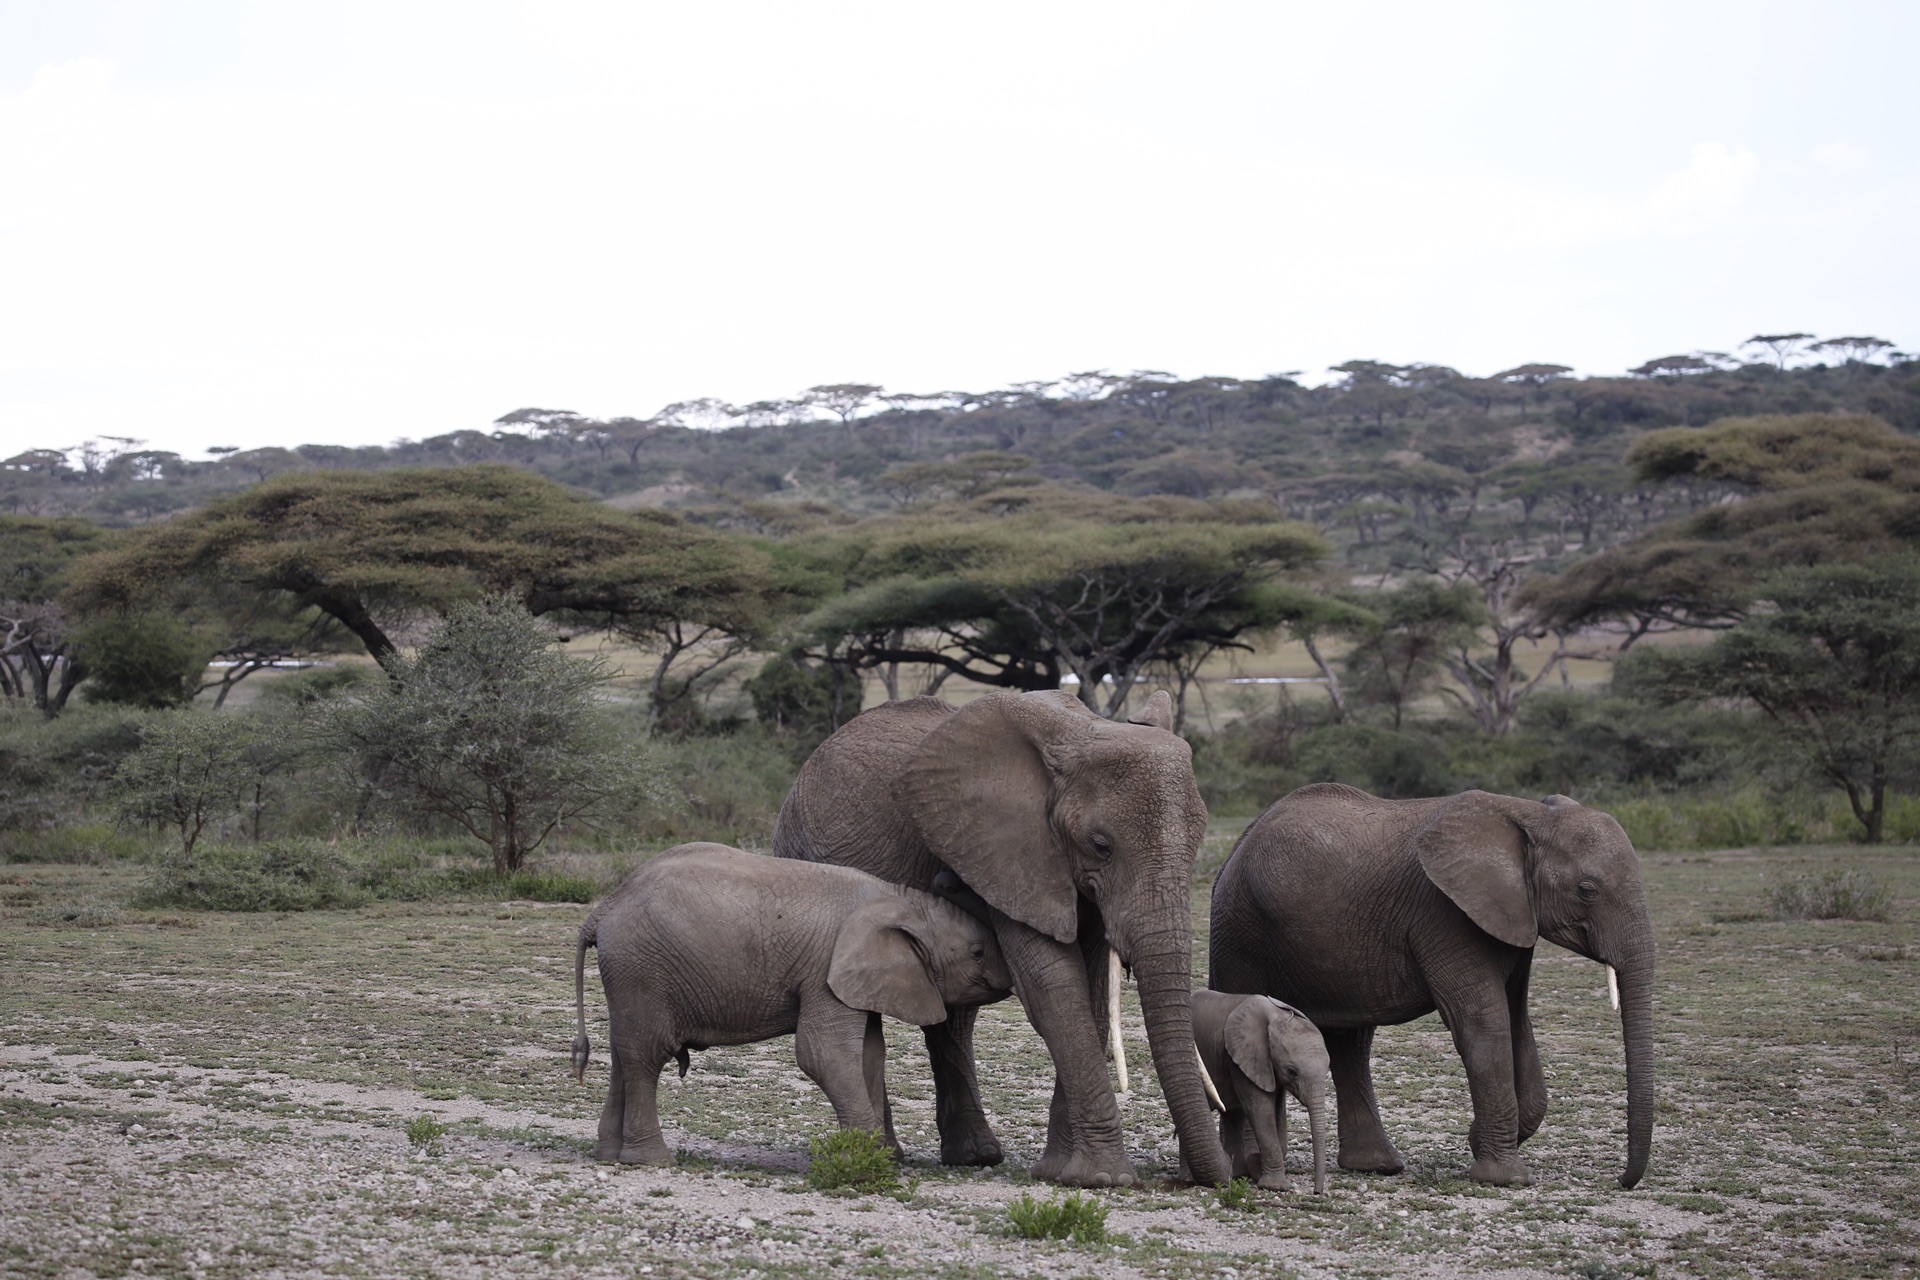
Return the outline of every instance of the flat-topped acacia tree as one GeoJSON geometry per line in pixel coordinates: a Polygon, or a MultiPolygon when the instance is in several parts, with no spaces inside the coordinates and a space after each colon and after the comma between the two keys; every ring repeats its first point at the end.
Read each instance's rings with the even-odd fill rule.
{"type": "Polygon", "coordinates": [[[325,614],[352,633],[374,659],[389,667],[398,651],[391,629],[407,619],[444,612],[488,592],[510,594],[535,615],[555,615],[624,632],[662,647],[652,686],[659,700],[679,689],[669,669],[700,643],[758,634],[778,608],[782,589],[774,557],[762,543],[688,523],[667,512],[616,510],[543,478],[503,465],[375,471],[304,471],[279,477],[172,521],[140,530],[74,569],[73,599],[88,610],[140,607],[163,591],[197,585],[273,598],[325,614]]]}

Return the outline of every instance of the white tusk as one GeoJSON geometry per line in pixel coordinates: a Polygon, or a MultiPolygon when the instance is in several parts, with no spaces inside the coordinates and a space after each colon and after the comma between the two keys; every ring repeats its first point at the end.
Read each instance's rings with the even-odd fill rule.
{"type": "Polygon", "coordinates": [[[1207,1069],[1203,1058],[1196,1045],[1196,1063],[1205,1092],[1214,1110],[1224,1113],[1225,1109],[1224,1104],[1207,1069]]]}
{"type": "Polygon", "coordinates": [[[1118,1091],[1123,1094],[1131,1093],[1121,1026],[1120,1012],[1121,1006],[1122,960],[1116,949],[1110,948],[1108,971],[1108,1012],[1110,1044],[1118,1080],[1118,1091]]]}
{"type": "Polygon", "coordinates": [[[1609,996],[1611,1008],[1617,1012],[1620,1008],[1620,999],[1617,973],[1613,966],[1607,964],[1606,968],[1608,980],[1609,996]]]}

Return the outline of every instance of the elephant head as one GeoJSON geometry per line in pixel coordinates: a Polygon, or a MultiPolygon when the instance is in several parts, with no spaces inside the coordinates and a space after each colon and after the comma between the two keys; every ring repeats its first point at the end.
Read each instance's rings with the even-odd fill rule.
{"type": "Polygon", "coordinates": [[[924,1027],[947,1019],[947,1006],[986,1003],[1003,998],[1011,990],[1011,973],[989,926],[950,904],[920,893],[871,899],[848,914],[839,927],[827,975],[828,988],[848,1007],[880,1013],[924,1027]]]}
{"type": "Polygon", "coordinates": [[[1420,864],[1434,884],[1485,932],[1514,946],[1531,947],[1539,936],[1613,968],[1618,973],[1628,1087],[1628,1160],[1619,1182],[1630,1189],[1644,1173],[1650,1147],[1653,1116],[1653,1056],[1651,1004],[1656,947],[1634,847],[1618,823],[1609,815],[1557,794],[1539,803],[1470,790],[1448,800],[1413,837],[1420,864]]]}
{"type": "Polygon", "coordinates": [[[1064,944],[1079,941],[1085,903],[1096,909],[1107,941],[1133,971],[1157,1071],[1190,1168],[1202,1181],[1224,1181],[1225,1167],[1196,1063],[1190,1012],[1193,865],[1207,822],[1186,742],[1170,732],[1171,701],[1158,693],[1135,723],[1098,718],[1070,694],[1043,692],[982,698],[961,708],[926,736],[896,781],[896,798],[912,817],[929,849],[996,910],[1064,944]]]}

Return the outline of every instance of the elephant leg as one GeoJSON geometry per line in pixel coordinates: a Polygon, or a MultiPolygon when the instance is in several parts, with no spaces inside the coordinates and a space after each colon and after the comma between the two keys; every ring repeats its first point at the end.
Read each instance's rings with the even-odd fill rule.
{"type": "Polygon", "coordinates": [[[923,1029],[934,1081],[936,1121],[941,1138],[941,1163],[949,1165],[998,1165],[1004,1158],[1002,1147],[989,1126],[979,1097],[973,1041],[979,1006],[949,1006],[947,1021],[923,1029]]]}
{"type": "Polygon", "coordinates": [[[1507,987],[1508,1011],[1512,1037],[1513,1067],[1518,1114],[1518,1142],[1523,1143],[1537,1132],[1546,1114],[1548,1101],[1544,1074],[1528,1009],[1528,992],[1531,956],[1529,954],[1509,980],[1507,987]]]}
{"type": "Polygon", "coordinates": [[[863,1044],[863,1074],[871,1108],[880,1117],[886,1142],[898,1158],[903,1155],[894,1127],[885,1082],[886,1047],[881,1017],[878,1013],[869,1013],[863,1044]]]}
{"type": "Polygon", "coordinates": [[[1031,1171],[1034,1178],[1077,1186],[1131,1185],[1136,1179],[1124,1149],[1118,1111],[1098,1026],[1090,1005],[1090,986],[1082,953],[1076,944],[1063,944],[995,910],[994,924],[1018,994],[1029,1020],[1047,1045],[1056,1073],[1045,1153],[1031,1171]]]}
{"type": "Polygon", "coordinates": [[[1323,1031],[1336,1093],[1336,1109],[1340,1167],[1352,1171],[1396,1174],[1404,1170],[1404,1161],[1383,1128],[1372,1083],[1370,1058],[1375,1029],[1371,1026],[1323,1031]]]}
{"type": "Polygon", "coordinates": [[[1258,1171],[1252,1174],[1258,1186],[1269,1190],[1290,1191],[1291,1187],[1286,1171],[1286,1122],[1284,1093],[1264,1094],[1255,1086],[1241,1095],[1252,1100],[1246,1108],[1246,1115],[1254,1133],[1258,1149],[1258,1171]]]}
{"type": "Polygon", "coordinates": [[[665,1142],[657,1116],[657,1093],[660,1070],[671,1057],[674,1047],[662,1043],[662,1037],[626,1018],[626,1026],[610,1025],[614,1067],[607,1113],[603,1113],[598,1156],[627,1164],[667,1165],[673,1163],[674,1153],[665,1142]],[[618,1097],[618,1114],[613,1125],[608,1123],[618,1097]]]}
{"type": "Polygon", "coordinates": [[[599,1121],[595,1159],[609,1164],[618,1160],[622,1144],[623,1122],[625,1107],[625,1085],[622,1057],[617,1046],[610,1046],[610,1078],[608,1095],[599,1121]]]}
{"type": "Polygon", "coordinates": [[[868,1085],[866,1035],[869,1012],[852,1009],[829,997],[803,1003],[795,1032],[796,1059],[802,1071],[825,1091],[842,1128],[884,1133],[884,1116],[877,1111],[868,1085]]]}
{"type": "Polygon", "coordinates": [[[1442,1012],[1467,1073],[1474,1116],[1469,1135],[1474,1160],[1467,1172],[1468,1178],[1497,1185],[1530,1185],[1531,1176],[1518,1151],[1519,1108],[1515,1084],[1514,1030],[1510,1022],[1506,993],[1502,987],[1491,987],[1442,1001],[1442,1012]]]}
{"type": "MultiPolygon", "coordinates": [[[[1219,1122],[1219,1134],[1222,1146],[1227,1156],[1232,1177],[1257,1177],[1257,1171],[1251,1166],[1244,1113],[1236,1107],[1220,1113],[1219,1122]]],[[[1251,1160],[1258,1161],[1258,1153],[1256,1149],[1251,1155],[1251,1160]]]]}

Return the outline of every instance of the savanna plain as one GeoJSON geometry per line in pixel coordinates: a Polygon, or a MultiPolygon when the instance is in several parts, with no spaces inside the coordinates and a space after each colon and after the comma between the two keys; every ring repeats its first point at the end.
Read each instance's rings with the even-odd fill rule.
{"type": "MultiPolygon", "coordinates": [[[[1042,1145],[1051,1080],[1044,1047],[1011,1000],[987,1010],[978,1037],[983,1093],[1009,1157],[998,1169],[942,1169],[918,1031],[890,1023],[890,1086],[907,1164],[893,1194],[817,1191],[805,1178],[810,1140],[832,1130],[831,1108],[793,1064],[790,1039],[697,1054],[686,1080],[662,1080],[662,1120],[681,1157],[675,1168],[604,1168],[589,1156],[607,1073],[604,1007],[590,966],[587,1010],[596,1055],[584,1089],[571,1080],[572,942],[586,906],[468,899],[285,914],[131,909],[139,866],[15,863],[0,878],[0,1275],[29,1277],[380,1275],[784,1276],[1836,1276],[1908,1275],[1920,1268],[1920,1174],[1910,1148],[1920,1117],[1919,853],[1840,847],[1642,855],[1659,938],[1657,1128],[1649,1175],[1630,1193],[1613,1181],[1624,1158],[1624,1064],[1601,968],[1542,943],[1532,998],[1553,1105],[1527,1152],[1535,1185],[1501,1190],[1464,1181],[1470,1113],[1464,1074],[1436,1017],[1381,1031],[1374,1053],[1382,1109],[1409,1165],[1397,1178],[1335,1173],[1330,1193],[1231,1195],[1183,1185],[1136,1009],[1128,1017],[1133,1092],[1121,1104],[1141,1185],[1091,1194],[1108,1209],[1104,1242],[1027,1240],[1011,1228],[1008,1204],[1038,1188],[1023,1173],[1042,1145]],[[1776,920],[1768,908],[1770,889],[1815,867],[1864,871],[1892,892],[1885,921],[1776,920]]],[[[1195,882],[1196,984],[1204,982],[1207,890],[1241,823],[1216,820],[1195,882]]],[[[1304,1117],[1294,1113],[1295,1187],[1308,1186],[1304,1117]]],[[[633,859],[610,854],[588,871],[609,882],[633,859]]]]}

